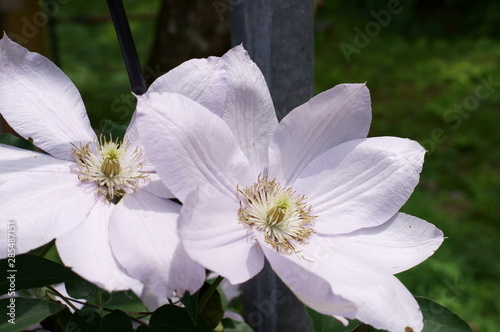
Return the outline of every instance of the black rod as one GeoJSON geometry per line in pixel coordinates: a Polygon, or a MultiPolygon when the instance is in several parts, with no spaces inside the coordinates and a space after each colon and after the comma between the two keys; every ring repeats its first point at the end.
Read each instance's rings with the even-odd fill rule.
{"type": "Polygon", "coordinates": [[[125,64],[129,77],[132,89],[132,90],[136,95],[140,95],[146,92],[147,88],[142,73],[141,67],[135,46],[130,28],[123,4],[122,0],[107,0],[108,6],[118,39],[125,64]]]}

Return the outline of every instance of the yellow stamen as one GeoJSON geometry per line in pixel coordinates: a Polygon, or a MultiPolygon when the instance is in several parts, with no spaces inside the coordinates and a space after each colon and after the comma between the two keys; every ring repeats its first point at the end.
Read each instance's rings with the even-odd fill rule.
{"type": "Polygon", "coordinates": [[[110,135],[108,142],[102,135],[99,140],[94,142],[94,149],[91,148],[90,143],[79,147],[74,146],[73,152],[78,168],[74,168],[73,171],[78,174],[78,179],[83,182],[88,181],[95,181],[98,187],[98,191],[110,202],[114,202],[121,197],[128,191],[133,190],[137,187],[139,180],[147,178],[149,173],[142,171],[143,164],[145,160],[139,148],[129,151],[130,144],[126,138],[120,144],[117,140],[113,141],[110,135]]]}
{"type": "Polygon", "coordinates": [[[281,185],[274,180],[268,181],[267,176],[263,177],[259,176],[257,183],[243,189],[237,189],[237,193],[240,201],[240,207],[238,211],[238,215],[239,221],[250,228],[254,228],[265,233],[265,241],[270,244],[280,253],[287,254],[298,252],[297,245],[307,243],[308,239],[314,232],[313,228],[316,217],[311,214],[311,207],[307,205],[305,196],[301,196],[292,191],[292,188],[282,188],[281,185]]]}

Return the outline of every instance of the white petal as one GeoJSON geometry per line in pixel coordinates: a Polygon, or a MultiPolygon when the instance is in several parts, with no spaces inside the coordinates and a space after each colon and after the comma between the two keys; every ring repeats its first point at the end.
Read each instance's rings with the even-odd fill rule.
{"type": "Polygon", "coordinates": [[[410,196],[418,182],[425,151],[417,142],[406,139],[390,137],[379,137],[360,140],[354,140],[340,145],[328,151],[310,163],[300,175],[293,187],[297,192],[308,197],[307,202],[312,205],[313,214],[318,216],[315,228],[318,233],[330,234],[345,233],[365,227],[371,227],[379,225],[385,222],[395,215],[410,196]]]}
{"type": "MultiPolygon", "coordinates": [[[[66,288],[64,283],[61,283],[51,286],[58,291],[61,295],[67,298],[68,298],[72,297],[67,293],[66,288]]],[[[85,305],[86,300],[84,299],[78,299],[81,300],[83,303],[72,302],[74,307],[78,310],[81,310],[85,305]]],[[[68,307],[68,308],[72,314],[76,311],[71,307],[68,307]]]]}
{"type": "Polygon", "coordinates": [[[422,315],[418,305],[411,293],[391,273],[379,269],[368,262],[361,260],[343,247],[336,246],[330,247],[315,234],[308,245],[303,246],[303,251],[299,254],[283,255],[276,252],[273,248],[266,244],[262,244],[264,252],[273,269],[284,282],[306,305],[323,314],[357,319],[379,329],[397,332],[405,331],[405,327],[411,327],[414,332],[420,331],[423,327],[422,315]]]}
{"type": "Polygon", "coordinates": [[[160,298],[172,298],[174,291],[182,295],[186,290],[193,294],[201,287],[205,279],[205,271],[203,267],[189,258],[179,240],[177,233],[177,220],[181,206],[168,200],[157,197],[138,189],[134,193],[128,194],[118,203],[112,215],[109,226],[110,242],[112,250],[116,259],[129,275],[141,281],[150,292],[160,298]]]}
{"type": "Polygon", "coordinates": [[[237,46],[226,53],[223,57],[228,78],[228,86],[227,99],[224,111],[223,118],[231,129],[240,147],[256,170],[260,173],[268,164],[268,147],[271,136],[278,124],[269,90],[262,74],[260,70],[252,60],[242,46],[237,46]]]}
{"type": "Polygon", "coordinates": [[[255,275],[264,267],[264,257],[256,241],[252,238],[250,233],[238,220],[237,213],[240,205],[236,202],[236,197],[232,200],[214,191],[209,187],[202,187],[188,196],[183,205],[179,222],[179,231],[181,239],[190,256],[208,269],[226,278],[233,284],[243,283],[255,275]]]}
{"type": "Polygon", "coordinates": [[[137,123],[142,143],[145,147],[146,154],[161,179],[177,198],[183,201],[190,191],[194,190],[201,184],[209,184],[229,197],[234,197],[238,183],[245,186],[259,174],[253,174],[247,159],[238,147],[230,130],[221,118],[215,115],[202,106],[184,96],[177,94],[163,94],[149,93],[138,97],[138,114],[137,123]],[[165,109],[164,105],[170,106],[165,109]]]}
{"type": "Polygon", "coordinates": [[[145,184],[140,186],[141,190],[143,190],[155,196],[163,198],[173,198],[175,197],[171,191],[167,188],[156,173],[150,173],[148,176],[148,181],[145,182],[145,184]]]}
{"type": "Polygon", "coordinates": [[[32,138],[35,145],[43,150],[60,159],[73,160],[71,143],[76,145],[85,144],[94,140],[95,135],[90,125],[82,99],[77,89],[67,76],[48,59],[36,53],[31,52],[4,36],[0,41],[0,112],[12,128],[24,138],[32,138]]]}
{"type": "Polygon", "coordinates": [[[399,213],[385,223],[376,227],[361,229],[348,234],[332,236],[330,242],[335,242],[336,246],[340,246],[358,256],[363,257],[384,270],[394,274],[404,271],[420,263],[425,260],[434,253],[444,240],[442,232],[433,225],[421,219],[403,213],[399,213]]]}
{"type": "Polygon", "coordinates": [[[364,84],[341,84],[314,97],[309,101],[293,110],[282,120],[274,133],[269,147],[270,173],[284,185],[292,184],[299,174],[310,162],[323,153],[337,145],[355,139],[366,138],[371,120],[371,107],[369,91],[364,84]]]}
{"type": "MultiPolygon", "coordinates": [[[[135,111],[128,126],[125,134],[125,138],[127,139],[130,144],[129,150],[134,151],[135,149],[139,149],[143,155],[145,150],[143,144],[141,143],[136,121],[137,119],[137,114],[135,111]]],[[[147,172],[154,172],[154,167],[146,157],[143,166],[142,171],[147,172]]]]}
{"type": "Polygon", "coordinates": [[[142,302],[147,309],[152,312],[154,311],[161,306],[170,302],[169,301],[166,297],[161,297],[151,291],[151,289],[144,287],[142,293],[138,295],[142,301],[142,302]]]}
{"type": "Polygon", "coordinates": [[[165,92],[181,94],[197,102],[221,117],[223,110],[226,97],[226,79],[224,73],[224,67],[220,58],[216,57],[210,57],[206,59],[193,59],[185,62],[155,80],[148,89],[148,93],[151,92],[163,93],[165,92]]]}
{"type": "Polygon", "coordinates": [[[71,267],[72,270],[87,280],[108,291],[123,290],[131,289],[139,295],[142,291],[142,284],[129,276],[121,269],[113,256],[109,242],[108,229],[109,219],[113,211],[114,205],[103,200],[99,200],[86,219],[81,225],[70,232],[60,237],[56,241],[56,245],[60,256],[65,265],[71,267]]]}
{"type": "MultiPolygon", "coordinates": [[[[134,113],[127,128],[125,133],[125,137],[128,141],[130,144],[130,149],[133,150],[137,148],[141,149],[141,151],[145,151],[140,141],[140,138],[138,133],[136,120],[137,116],[137,115],[134,111],[134,113]]],[[[152,168],[148,162],[147,165],[146,169],[148,170],[152,170],[152,168]]]]}
{"type": "MultiPolygon", "coordinates": [[[[150,172],[147,181],[141,181],[141,189],[150,193],[156,196],[164,198],[173,198],[175,197],[172,193],[164,184],[154,170],[154,168],[150,161],[146,157],[143,166],[142,171],[146,172],[150,172]]],[[[133,150],[137,148],[140,149],[141,153],[145,153],[144,147],[140,141],[140,138],[138,133],[136,120],[137,116],[137,113],[134,113],[126,132],[125,136],[128,138],[130,145],[129,149],[133,150]]]]}
{"type": "MultiPolygon", "coordinates": [[[[153,166],[146,156],[143,163],[142,171],[149,173],[146,181],[141,181],[140,188],[145,191],[158,197],[171,199],[175,197],[171,191],[167,188],[158,175],[155,171],[153,166]]],[[[136,117],[137,119],[136,113],[134,113],[126,132],[125,136],[128,138],[130,145],[129,149],[132,151],[136,149],[136,148],[140,150],[144,157],[145,149],[140,140],[137,128],[136,117]]]]}
{"type": "Polygon", "coordinates": [[[85,218],[96,203],[97,198],[95,194],[97,189],[95,184],[85,184],[79,181],[76,174],[71,171],[71,167],[77,164],[55,158],[49,155],[17,148],[0,144],[0,218],[2,226],[0,228],[1,258],[8,253],[4,249],[7,239],[5,223],[13,220],[16,224],[16,252],[20,254],[36,248],[69,231],[78,226],[85,218]]]}

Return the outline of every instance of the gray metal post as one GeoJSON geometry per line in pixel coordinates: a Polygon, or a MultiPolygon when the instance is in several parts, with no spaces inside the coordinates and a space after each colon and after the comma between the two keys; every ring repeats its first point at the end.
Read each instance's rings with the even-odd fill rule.
{"type": "MultiPolygon", "coordinates": [[[[231,5],[231,22],[232,44],[237,45],[242,43],[263,73],[272,96],[277,115],[280,120],[295,107],[301,105],[313,96],[314,41],[313,36],[313,0],[232,0],[231,5]]],[[[258,332],[301,332],[314,331],[311,321],[305,312],[304,306],[286,286],[278,278],[267,263],[265,268],[255,277],[243,285],[246,321],[258,332]]]]}

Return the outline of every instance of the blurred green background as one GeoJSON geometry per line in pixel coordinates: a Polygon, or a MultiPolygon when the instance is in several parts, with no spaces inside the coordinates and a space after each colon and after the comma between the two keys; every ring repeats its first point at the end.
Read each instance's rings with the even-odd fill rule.
{"type": "Polygon", "coordinates": [[[316,91],[322,91],[339,82],[366,82],[372,94],[373,119],[370,136],[395,136],[406,137],[419,141],[428,150],[420,183],[402,210],[433,223],[442,230],[447,238],[435,255],[420,265],[398,276],[414,294],[431,298],[452,309],[470,324],[475,331],[497,331],[500,327],[500,225],[500,130],[500,41],[497,28],[500,23],[500,4],[489,1],[478,3],[464,0],[435,2],[427,1],[402,1],[386,28],[376,20],[382,10],[389,12],[388,2],[374,1],[336,1],[336,5],[327,5],[316,14],[317,25],[321,30],[316,32],[316,91]],[[342,42],[354,46],[358,32],[363,31],[371,42],[362,44],[358,36],[359,53],[352,53],[349,64],[339,46],[342,42]],[[486,91],[488,79],[497,84],[491,84],[489,96],[482,96],[486,91]],[[376,25],[368,22],[378,22],[381,31],[377,35],[376,25]]]}
{"type": "MultiPolygon", "coordinates": [[[[498,30],[500,23],[500,4],[492,1],[477,3],[470,1],[395,1],[327,0],[316,7],[316,92],[321,92],[339,83],[350,82],[366,82],[372,94],[373,120],[370,136],[394,136],[407,137],[421,142],[428,151],[420,183],[403,210],[431,222],[444,231],[447,239],[432,258],[399,276],[412,293],[431,298],[449,307],[467,321],[475,331],[497,331],[500,326],[500,263],[500,148],[500,132],[498,128],[500,116],[500,41],[498,30]]],[[[95,128],[100,131],[106,118],[126,125],[133,111],[134,103],[113,27],[109,19],[105,1],[73,0],[60,5],[55,16],[53,35],[46,33],[52,56],[80,90],[95,128]]],[[[161,71],[155,65],[148,65],[155,38],[155,19],[160,9],[161,1],[125,1],[140,59],[150,76],[161,71]]],[[[207,1],[203,15],[215,15],[217,29],[226,29],[230,13],[216,14],[212,1],[207,1]]],[[[205,45],[205,52],[211,52],[210,45],[205,45]]]]}

